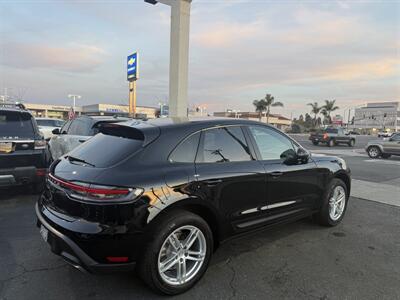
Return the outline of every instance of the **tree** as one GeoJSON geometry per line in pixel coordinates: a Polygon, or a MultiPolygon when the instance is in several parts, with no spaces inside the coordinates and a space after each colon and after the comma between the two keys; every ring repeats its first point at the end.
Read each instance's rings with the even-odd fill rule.
{"type": "Polygon", "coordinates": [[[256,111],[258,111],[260,120],[261,120],[261,113],[266,111],[267,123],[269,123],[269,119],[270,111],[271,107],[278,107],[276,106],[282,107],[284,106],[282,102],[275,102],[275,101],[274,97],[270,94],[266,94],[265,98],[264,98],[260,100],[255,100],[254,99],[253,104],[256,108],[256,111]]]}
{"type": "Polygon", "coordinates": [[[258,112],[259,112],[259,119],[261,122],[262,112],[266,111],[267,107],[267,104],[265,100],[263,99],[259,100],[255,100],[254,99],[253,104],[255,107],[255,111],[258,112]]]}
{"type": "Polygon", "coordinates": [[[318,125],[317,124],[317,116],[320,112],[322,108],[323,107],[319,107],[317,102],[313,102],[315,103],[308,103],[307,105],[311,106],[311,113],[314,114],[314,126],[318,125]]]}
{"type": "Polygon", "coordinates": [[[322,106],[322,114],[326,117],[324,118],[328,119],[328,123],[331,124],[331,115],[330,117],[331,112],[335,111],[335,110],[339,109],[339,107],[335,105],[336,100],[325,100],[325,104],[326,105],[322,106]]]}

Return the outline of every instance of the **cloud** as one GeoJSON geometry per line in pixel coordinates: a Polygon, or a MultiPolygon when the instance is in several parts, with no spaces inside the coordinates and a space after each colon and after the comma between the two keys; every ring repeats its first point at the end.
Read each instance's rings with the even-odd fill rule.
{"type": "Polygon", "coordinates": [[[337,80],[341,81],[361,79],[370,79],[383,78],[393,76],[399,74],[400,59],[396,58],[386,58],[375,61],[359,63],[354,63],[343,65],[336,66],[323,72],[320,77],[322,79],[337,80]]]}
{"type": "Polygon", "coordinates": [[[235,44],[246,42],[246,40],[252,39],[262,34],[262,26],[261,22],[254,22],[247,24],[236,23],[226,22],[216,22],[218,23],[213,23],[203,28],[200,32],[194,33],[191,39],[195,44],[204,47],[210,47],[214,48],[227,47],[233,46],[235,44]]]}
{"type": "Polygon", "coordinates": [[[42,68],[65,72],[79,73],[92,72],[103,63],[106,55],[106,52],[100,48],[95,46],[75,44],[71,44],[65,47],[57,46],[44,45],[28,43],[19,43],[11,42],[4,44],[0,44],[3,53],[0,59],[0,64],[10,67],[25,69],[42,68]]]}

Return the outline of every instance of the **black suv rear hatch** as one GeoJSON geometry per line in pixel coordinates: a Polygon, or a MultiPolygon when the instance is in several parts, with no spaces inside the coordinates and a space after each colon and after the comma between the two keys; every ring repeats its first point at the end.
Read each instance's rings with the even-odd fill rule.
{"type": "Polygon", "coordinates": [[[28,111],[0,110],[0,169],[30,166],[43,167],[42,164],[41,153],[37,153],[35,150],[35,139],[39,136],[35,128],[35,124],[32,119],[32,115],[28,111]]]}

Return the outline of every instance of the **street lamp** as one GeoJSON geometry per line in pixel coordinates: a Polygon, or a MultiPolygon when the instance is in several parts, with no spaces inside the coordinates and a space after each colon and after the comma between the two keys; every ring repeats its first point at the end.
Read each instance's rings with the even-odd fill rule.
{"type": "Polygon", "coordinates": [[[73,99],[73,109],[75,113],[76,99],[81,99],[81,97],[82,96],[78,95],[69,94],[68,97],[69,98],[73,99]]]}
{"type": "Polygon", "coordinates": [[[188,73],[189,51],[189,40],[190,12],[191,0],[143,0],[146,2],[154,5],[160,3],[167,5],[171,7],[171,21],[170,44],[169,96],[169,112],[171,117],[186,117],[188,112],[188,102],[187,98],[188,90],[188,73]]]}

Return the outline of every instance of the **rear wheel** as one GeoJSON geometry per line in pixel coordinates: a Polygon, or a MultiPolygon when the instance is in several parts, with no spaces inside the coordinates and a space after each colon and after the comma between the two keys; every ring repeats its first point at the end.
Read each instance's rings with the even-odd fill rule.
{"type": "Polygon", "coordinates": [[[334,178],[329,185],[327,192],[325,194],[321,208],[319,212],[315,216],[317,220],[321,225],[328,226],[335,226],[340,223],[344,216],[347,207],[348,193],[346,184],[340,179],[334,178]]]}
{"type": "Polygon", "coordinates": [[[348,144],[349,147],[354,147],[355,143],[355,140],[353,139],[351,139],[348,144]]]}
{"type": "Polygon", "coordinates": [[[381,149],[380,151],[379,147],[375,146],[372,146],[368,148],[367,152],[369,157],[374,159],[379,157],[380,155],[381,157],[381,149]]]}
{"type": "Polygon", "coordinates": [[[153,230],[152,238],[143,253],[143,257],[139,260],[138,271],[141,278],[152,288],[157,292],[169,295],[174,295],[182,293],[191,288],[202,277],[206,270],[212,253],[213,245],[213,238],[212,233],[207,223],[200,216],[184,211],[176,211],[165,217],[153,230]]]}

